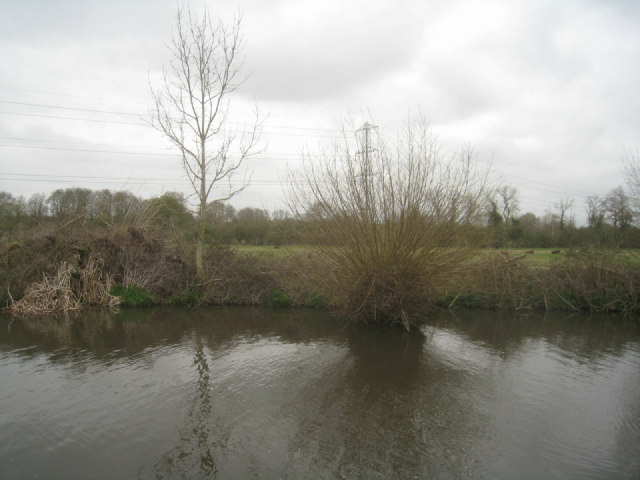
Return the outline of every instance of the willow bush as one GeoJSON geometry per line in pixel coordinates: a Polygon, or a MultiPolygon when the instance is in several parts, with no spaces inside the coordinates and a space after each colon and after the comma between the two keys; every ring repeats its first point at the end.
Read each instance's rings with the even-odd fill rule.
{"type": "Polygon", "coordinates": [[[350,320],[403,326],[407,328],[435,301],[439,291],[457,274],[476,251],[478,226],[482,215],[488,172],[477,169],[472,149],[460,149],[452,153],[443,153],[425,121],[409,120],[396,139],[388,141],[367,124],[360,131],[343,129],[343,138],[317,156],[306,155],[304,170],[292,174],[290,208],[304,224],[304,238],[314,249],[314,269],[307,273],[330,305],[334,305],[350,320]]]}

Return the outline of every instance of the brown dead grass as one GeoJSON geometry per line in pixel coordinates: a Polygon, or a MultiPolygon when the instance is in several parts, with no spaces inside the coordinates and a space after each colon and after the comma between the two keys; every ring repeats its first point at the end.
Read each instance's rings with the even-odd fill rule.
{"type": "Polygon", "coordinates": [[[9,307],[10,312],[32,314],[75,311],[88,306],[98,306],[110,308],[117,308],[121,300],[108,292],[113,284],[113,280],[102,272],[93,261],[89,260],[83,268],[78,268],[66,262],[61,263],[54,275],[44,275],[41,281],[32,283],[28,286],[24,295],[17,301],[11,301],[9,307]]]}

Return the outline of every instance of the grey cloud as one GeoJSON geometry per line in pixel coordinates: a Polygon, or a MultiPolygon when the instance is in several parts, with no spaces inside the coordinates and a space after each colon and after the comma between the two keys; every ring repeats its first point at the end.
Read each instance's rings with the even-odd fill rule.
{"type": "MultiPolygon", "coordinates": [[[[472,141],[483,159],[494,154],[495,164],[513,174],[573,188],[601,194],[621,183],[619,161],[625,150],[640,147],[640,97],[635,93],[640,82],[640,2],[633,0],[603,1],[587,0],[517,0],[393,1],[209,0],[211,16],[229,19],[240,9],[244,14],[243,34],[246,41],[245,72],[252,75],[239,93],[285,116],[277,121],[292,128],[299,117],[338,118],[350,111],[370,109],[381,126],[406,117],[407,111],[419,107],[453,146],[472,141]]],[[[0,55],[6,67],[0,70],[0,86],[91,96],[86,103],[103,109],[146,111],[138,102],[148,102],[147,69],[153,79],[170,58],[163,43],[171,36],[176,6],[175,0],[61,1],[5,1],[0,19],[0,55]],[[112,105],[102,101],[111,97],[123,102],[112,105]]],[[[29,137],[122,143],[123,134],[135,143],[137,130],[121,126],[59,122],[55,120],[0,116],[0,132],[29,137]],[[31,130],[39,125],[55,125],[50,130],[31,130]]],[[[82,106],[85,100],[67,96],[44,96],[3,90],[1,96],[36,103],[82,106]]],[[[301,151],[297,142],[317,142],[312,134],[274,137],[270,151],[287,154],[301,151]]],[[[28,165],[40,155],[4,155],[1,166],[28,165]]],[[[267,177],[274,164],[266,162],[255,178],[267,177]]],[[[189,2],[195,11],[202,7],[196,0],[189,2]]],[[[63,164],[64,155],[48,154],[63,164]]],[[[145,176],[143,166],[134,176],[145,176]]],[[[131,173],[140,165],[130,162],[131,173]]]]}
{"type": "Polygon", "coordinates": [[[162,34],[166,28],[167,13],[175,14],[174,2],[167,0],[112,0],[108,2],[96,0],[69,0],[65,1],[33,0],[29,1],[12,2],[10,13],[0,17],[0,39],[4,40],[19,41],[26,44],[38,45],[44,42],[56,43],[83,42],[96,38],[102,40],[108,39],[115,40],[125,32],[129,35],[145,35],[151,32],[162,34]]]}
{"type": "Polygon", "coordinates": [[[412,59],[419,48],[422,35],[422,16],[419,8],[411,10],[402,3],[395,5],[386,2],[381,8],[356,11],[340,8],[333,12],[322,12],[321,18],[305,19],[302,25],[284,27],[283,12],[274,12],[267,22],[271,27],[262,35],[248,36],[247,63],[253,72],[246,86],[257,97],[269,100],[282,99],[297,101],[319,99],[333,95],[341,95],[375,81],[392,71],[403,68],[412,59]]]}

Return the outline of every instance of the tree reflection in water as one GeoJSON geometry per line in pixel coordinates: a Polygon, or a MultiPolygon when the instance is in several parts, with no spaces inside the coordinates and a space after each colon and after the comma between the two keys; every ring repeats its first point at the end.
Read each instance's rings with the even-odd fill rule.
{"type": "Polygon", "coordinates": [[[212,413],[213,406],[209,363],[201,337],[196,335],[194,361],[193,365],[196,367],[197,377],[195,386],[196,390],[184,426],[179,433],[179,444],[161,457],[155,465],[155,475],[157,479],[169,479],[186,478],[190,479],[203,478],[215,478],[217,470],[216,465],[216,456],[224,446],[220,441],[216,440],[216,427],[212,413]]]}
{"type": "MultiPolygon", "coordinates": [[[[113,478],[362,478],[541,478],[551,470],[563,477],[636,478],[640,467],[633,446],[638,444],[640,330],[636,321],[628,326],[621,317],[514,316],[494,312],[444,313],[417,332],[396,332],[374,328],[347,328],[322,314],[240,309],[183,310],[125,311],[116,316],[87,312],[80,316],[7,319],[0,329],[0,346],[9,353],[5,381],[18,394],[31,387],[43,397],[27,396],[20,404],[5,395],[15,417],[41,412],[27,428],[40,429],[48,422],[48,436],[78,432],[59,445],[49,464],[39,459],[38,468],[57,478],[70,478],[56,462],[71,465],[76,477],[81,470],[77,457],[84,458],[87,473],[101,469],[113,478]],[[32,377],[54,379],[37,386],[32,377]],[[108,469],[112,458],[118,458],[119,466],[108,469]]],[[[11,456],[24,451],[22,474],[7,478],[32,478],[28,456],[51,447],[45,439],[7,428],[3,445],[15,444],[11,456]]]]}
{"type": "Polygon", "coordinates": [[[285,470],[294,479],[299,472],[318,472],[322,478],[434,478],[441,472],[448,472],[454,477],[470,476],[476,469],[473,453],[475,440],[484,436],[485,418],[476,411],[466,395],[462,394],[471,380],[468,376],[439,362],[428,354],[427,337],[420,331],[403,332],[372,328],[358,328],[347,332],[349,353],[344,362],[328,370],[287,406],[287,410],[294,413],[297,430],[290,442],[290,455],[285,470]]]}

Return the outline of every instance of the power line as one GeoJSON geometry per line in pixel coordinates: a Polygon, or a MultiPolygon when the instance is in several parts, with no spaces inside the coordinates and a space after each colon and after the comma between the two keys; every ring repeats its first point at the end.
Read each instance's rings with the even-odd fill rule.
{"type": "MultiPolygon", "coordinates": [[[[96,184],[111,185],[124,183],[134,185],[169,185],[190,187],[191,185],[188,181],[176,182],[176,178],[165,181],[131,180],[126,179],[122,180],[99,180],[63,179],[13,179],[14,181],[63,184],[76,184],[89,185],[96,184]]],[[[251,186],[271,187],[281,187],[286,183],[264,181],[266,182],[252,181],[250,183],[251,186]]],[[[243,182],[226,182],[220,186],[242,187],[246,184],[243,182]]]]}
{"type": "MultiPolygon", "coordinates": [[[[9,173],[5,174],[0,174],[0,179],[6,181],[48,181],[46,182],[67,181],[73,182],[88,181],[94,184],[93,180],[114,182],[121,181],[163,182],[172,182],[176,181],[176,177],[168,178],[140,177],[116,177],[89,175],[64,175],[42,174],[14,173],[9,173]],[[28,177],[26,178],[1,178],[2,176],[19,177],[28,177]]],[[[264,185],[291,183],[289,180],[276,180],[260,179],[258,180],[251,180],[250,183],[264,185]]],[[[232,181],[232,184],[242,183],[232,181]]],[[[229,182],[222,182],[225,185],[229,182]]]]}
{"type": "MultiPolygon", "coordinates": [[[[0,148],[8,148],[29,149],[49,151],[60,151],[82,153],[93,153],[104,154],[127,155],[156,156],[170,158],[180,158],[182,154],[178,151],[174,151],[169,153],[162,153],[143,151],[126,151],[70,148],[51,146],[23,145],[18,145],[0,144],[0,148]]],[[[259,154],[247,159],[247,161],[263,160],[270,161],[285,161],[294,160],[300,158],[299,154],[285,153],[281,154],[273,153],[272,156],[266,156],[259,154]],[[295,157],[293,158],[284,158],[286,157],[295,157]]]]}
{"type": "Polygon", "coordinates": [[[142,123],[122,122],[124,121],[106,120],[92,119],[84,118],[68,117],[52,115],[35,114],[14,112],[0,111],[0,114],[35,117],[55,119],[72,120],[90,122],[112,124],[130,125],[137,126],[145,126],[146,124],[142,123]]]}
{"type": "MultiPolygon", "coordinates": [[[[116,99],[112,99],[108,98],[83,95],[71,94],[59,92],[50,92],[38,90],[26,89],[0,85],[0,89],[4,89],[29,93],[33,93],[45,95],[56,96],[70,97],[104,101],[104,100],[121,103],[125,103],[124,101],[116,99]]],[[[146,105],[146,103],[141,102],[137,102],[128,100],[126,103],[137,103],[141,105],[146,105]]]]}
{"type": "Polygon", "coordinates": [[[4,100],[0,100],[0,103],[5,103],[9,104],[18,105],[47,108],[67,110],[88,112],[95,113],[103,113],[110,114],[125,115],[138,117],[142,114],[125,112],[102,110],[98,109],[91,109],[75,107],[71,107],[55,105],[49,105],[33,103],[21,102],[4,100]]]}
{"type": "MultiPolygon", "coordinates": [[[[146,102],[142,102],[129,99],[125,100],[100,96],[96,96],[72,94],[60,92],[54,92],[30,89],[18,88],[4,85],[0,85],[0,89],[10,90],[19,92],[32,93],[43,95],[77,98],[102,102],[106,101],[123,104],[131,104],[144,105],[149,109],[154,106],[146,102]]],[[[277,114],[270,113],[269,116],[277,118],[298,119],[331,123],[336,123],[332,120],[321,118],[304,116],[297,116],[277,114]]],[[[335,129],[333,130],[340,131],[335,129]]]]}
{"type": "MultiPolygon", "coordinates": [[[[21,137],[6,137],[0,136],[0,140],[6,140],[22,142],[58,143],[62,144],[85,145],[95,147],[100,147],[123,148],[146,149],[161,148],[148,145],[117,144],[109,143],[101,143],[74,141],[29,138],[21,137]]],[[[294,157],[298,158],[303,156],[303,154],[287,152],[269,152],[270,155],[275,155],[275,158],[259,155],[253,158],[262,158],[279,159],[276,157],[294,157]]],[[[164,149],[169,154],[180,154],[173,145],[164,149]]],[[[32,148],[36,148],[45,150],[59,148],[55,146],[50,147],[46,146],[39,146],[36,145],[27,147],[32,148]]],[[[3,146],[9,148],[14,147],[23,148],[28,146],[20,145],[13,145],[1,144],[0,147],[3,146]]],[[[146,150],[143,152],[131,152],[136,154],[141,153],[160,154],[160,152],[150,152],[146,150]]],[[[99,150],[98,153],[113,153],[113,150],[99,150]]],[[[80,149],[69,149],[69,151],[84,151],[80,149]]],[[[304,153],[304,156],[309,155],[304,153]]]]}
{"type": "Polygon", "coordinates": [[[66,140],[38,139],[33,138],[17,137],[8,137],[0,136],[0,140],[5,140],[25,142],[57,143],[66,144],[88,145],[93,146],[103,146],[117,148],[136,148],[140,149],[151,148],[158,148],[153,146],[145,146],[126,144],[99,143],[91,142],[74,141],[66,140]]]}
{"type": "MultiPolygon", "coordinates": [[[[101,154],[163,156],[168,158],[178,156],[179,152],[169,152],[165,153],[142,151],[126,151],[121,149],[136,148],[146,149],[154,147],[141,147],[130,145],[96,144],[85,142],[75,142],[37,139],[20,139],[13,137],[0,137],[6,140],[13,140],[33,142],[42,142],[110,147],[119,150],[105,150],[97,148],[66,148],[58,146],[14,145],[0,144],[4,148],[14,148],[101,154]]],[[[535,180],[515,174],[497,171],[509,178],[521,179],[512,183],[520,188],[530,189],[562,195],[569,193],[583,195],[591,195],[591,193],[576,189],[535,180]]],[[[267,125],[268,130],[263,131],[265,135],[295,136],[308,137],[308,134],[298,132],[322,132],[333,133],[330,135],[317,135],[313,137],[330,138],[341,138],[341,135],[333,135],[341,130],[316,127],[308,127],[277,125],[267,125]],[[284,132],[278,132],[273,130],[289,130],[284,132]]],[[[141,120],[144,115],[129,112],[86,108],[30,102],[21,102],[10,100],[0,100],[1,103],[40,108],[47,108],[82,112],[132,116],[137,117],[141,120]]],[[[149,124],[144,122],[136,123],[122,121],[72,117],[31,113],[5,112],[0,112],[5,114],[76,121],[126,125],[143,126],[149,124]]],[[[0,86],[1,88],[23,92],[98,100],[102,101],[107,100],[120,103],[148,105],[140,102],[120,100],[42,91],[0,86]]],[[[254,159],[270,161],[287,160],[286,157],[301,158],[304,154],[270,152],[270,156],[257,155],[254,159]]],[[[368,156],[371,151],[368,138],[370,129],[364,129],[369,124],[365,124],[359,131],[365,131],[365,151],[358,153],[368,156]]],[[[544,200],[530,198],[529,201],[543,203],[544,200]]],[[[241,125],[243,122],[227,122],[230,124],[241,125]]],[[[293,117],[279,116],[283,118],[295,118],[293,117]]],[[[305,117],[298,117],[307,120],[312,120],[305,117]]]]}
{"type": "Polygon", "coordinates": [[[46,177],[54,179],[57,178],[66,178],[89,179],[99,179],[122,180],[126,180],[130,179],[139,180],[151,180],[168,181],[175,180],[175,178],[158,178],[136,177],[106,177],[102,176],[82,175],[66,175],[44,174],[16,173],[6,173],[1,175],[12,176],[35,177],[46,177]]]}
{"type": "Polygon", "coordinates": [[[47,147],[40,146],[18,145],[12,145],[0,144],[0,147],[15,148],[46,150],[61,151],[68,151],[86,153],[93,153],[116,154],[139,155],[174,157],[177,154],[144,152],[122,151],[103,150],[83,149],[79,149],[47,146],[47,147]]]}
{"type": "MultiPolygon", "coordinates": [[[[507,177],[512,177],[519,178],[521,182],[523,181],[537,184],[552,188],[561,190],[562,191],[553,190],[552,193],[564,193],[567,191],[572,191],[581,194],[587,195],[591,195],[591,193],[575,189],[568,188],[561,186],[555,185],[545,182],[534,180],[530,178],[515,174],[509,173],[502,171],[495,171],[507,177]]],[[[538,186],[533,188],[539,188],[538,186]]]]}
{"type": "MultiPolygon", "coordinates": [[[[49,151],[65,151],[69,152],[126,155],[159,156],[159,157],[174,158],[180,155],[178,151],[163,153],[144,151],[105,150],[99,149],[70,148],[53,146],[19,145],[0,144],[0,147],[7,148],[33,149],[49,151]]],[[[580,193],[582,195],[592,195],[593,193],[572,189],[530,179],[525,180],[530,184],[515,181],[514,185],[520,188],[525,188],[557,194],[565,194],[571,191],[580,193]]],[[[252,159],[257,160],[278,161],[289,160],[285,157],[290,157],[299,158],[301,155],[293,153],[279,153],[273,152],[270,156],[258,155],[252,159]]],[[[77,143],[89,145],[100,145],[109,146],[109,144],[94,144],[83,142],[77,142],[77,143]]],[[[366,141],[366,154],[371,151],[366,141]]],[[[524,178],[517,175],[512,175],[517,178],[524,178]]],[[[33,139],[19,139],[24,140],[33,141],[33,139]]],[[[54,142],[56,141],[42,140],[48,142],[54,142]]],[[[10,137],[0,137],[1,138],[12,138],[10,137]]],[[[503,172],[504,175],[509,176],[509,175],[503,172]]],[[[76,143],[74,142],[65,142],[68,143],[76,143]]],[[[130,146],[136,148],[135,146],[130,146]]]]}
{"type": "MultiPolygon", "coordinates": [[[[150,126],[150,124],[142,122],[138,123],[110,120],[104,120],[85,118],[58,116],[60,115],[50,115],[14,112],[0,111],[0,114],[45,118],[67,120],[86,122],[139,126],[150,126]]],[[[288,133],[267,131],[263,130],[262,134],[270,135],[289,136],[308,137],[308,134],[302,133],[288,133]]],[[[300,127],[271,126],[268,128],[287,128],[301,130],[317,130],[331,132],[331,130],[325,129],[319,129],[300,127]]],[[[342,138],[338,135],[330,135],[315,135],[314,138],[342,138]]],[[[235,122],[236,125],[240,125],[242,122],[235,122]]],[[[228,122],[233,124],[234,122],[228,122]]]]}
{"type": "MultiPolygon", "coordinates": [[[[179,152],[169,153],[162,153],[139,151],[127,151],[105,150],[89,149],[69,148],[50,146],[12,145],[0,144],[0,147],[11,148],[33,149],[49,151],[61,151],[83,153],[94,153],[103,154],[126,155],[156,156],[170,158],[175,158],[181,154],[179,152]]],[[[554,189],[541,187],[534,185],[526,185],[519,183],[513,183],[516,187],[520,188],[535,189],[533,190],[559,194],[565,194],[569,189],[558,187],[554,189]]],[[[256,156],[251,160],[276,161],[283,161],[289,160],[284,156],[289,156],[300,157],[296,154],[278,154],[274,153],[275,156],[268,156],[260,155],[256,156]]],[[[541,205],[548,203],[537,198],[520,196],[520,198],[526,199],[530,202],[532,201],[541,205]]],[[[553,185],[533,180],[529,180],[530,182],[553,187],[553,185]]],[[[17,174],[24,176],[31,176],[32,174],[17,174]]],[[[586,195],[592,195],[589,193],[581,192],[586,195]]],[[[366,154],[370,152],[367,148],[366,154]]],[[[99,179],[104,177],[95,177],[99,179]]]]}
{"type": "MultiPolygon", "coordinates": [[[[59,105],[53,105],[5,100],[0,99],[0,103],[28,106],[32,107],[56,109],[95,113],[102,113],[116,115],[123,115],[136,117],[140,119],[147,116],[147,113],[136,113],[108,110],[83,108],[77,107],[71,107],[59,105]]],[[[316,131],[336,133],[340,133],[340,130],[336,129],[331,129],[319,127],[308,127],[279,125],[268,125],[268,128],[301,130],[306,131],[316,131]]],[[[17,115],[35,115],[31,114],[12,112],[0,112],[17,115]]],[[[234,125],[240,125],[244,122],[234,121],[227,122],[228,123],[234,125]]],[[[63,117],[55,117],[59,119],[63,117]]]]}

